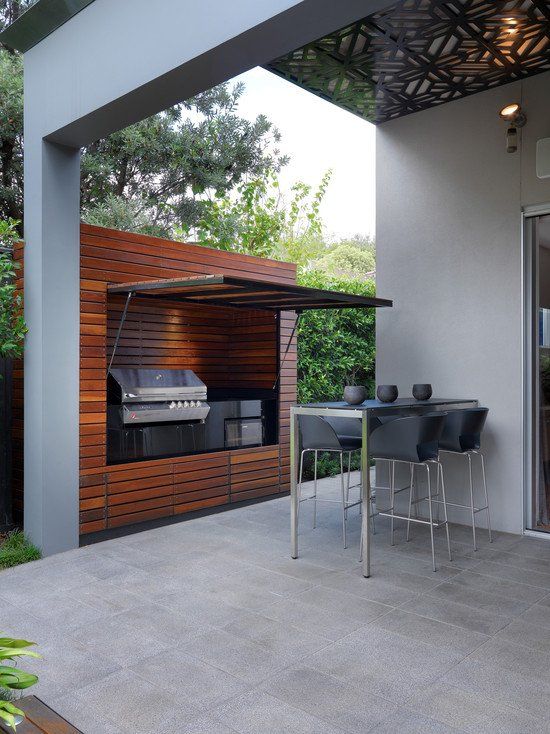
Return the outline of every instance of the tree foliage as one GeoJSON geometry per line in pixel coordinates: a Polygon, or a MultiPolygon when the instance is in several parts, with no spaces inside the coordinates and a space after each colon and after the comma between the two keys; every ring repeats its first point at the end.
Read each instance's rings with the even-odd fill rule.
{"type": "Polygon", "coordinates": [[[16,221],[10,220],[0,221],[0,279],[0,358],[17,358],[22,356],[25,336],[27,330],[25,324],[23,316],[23,306],[21,296],[17,294],[15,281],[17,264],[13,262],[11,251],[12,244],[17,240],[16,221]]]}
{"type": "MultiPolygon", "coordinates": [[[[246,179],[265,176],[268,170],[278,170],[288,160],[279,152],[280,133],[263,114],[250,121],[238,115],[238,103],[244,91],[244,84],[223,84],[92,144],[82,151],[81,197],[83,218],[87,221],[117,228],[172,237],[175,228],[194,226],[200,219],[208,200],[221,198],[246,179]]],[[[0,217],[23,221],[23,74],[20,54],[0,46],[0,217]]],[[[0,28],[12,22],[32,3],[28,0],[0,0],[0,28]]]]}
{"type": "MultiPolygon", "coordinates": [[[[354,309],[328,310],[307,311],[302,314],[297,331],[298,337],[298,402],[307,402],[326,400],[341,400],[345,384],[358,384],[366,386],[369,396],[374,396],[375,368],[375,318],[374,309],[354,309]]],[[[298,280],[301,285],[368,296],[375,296],[375,285],[373,280],[365,281],[327,274],[323,271],[311,270],[300,273],[298,280]]]]}
{"type": "MultiPolygon", "coordinates": [[[[244,91],[244,84],[224,84],[118,132],[87,147],[82,156],[81,197],[84,219],[95,222],[98,217],[109,226],[120,226],[120,216],[125,204],[138,218],[137,230],[171,235],[175,227],[190,228],[202,218],[211,200],[221,199],[246,178],[264,176],[268,169],[278,170],[287,160],[278,150],[280,135],[267,118],[260,114],[252,123],[238,115],[238,103],[244,91]]],[[[136,223],[130,227],[136,231],[136,223]]]]}
{"type": "Polygon", "coordinates": [[[21,57],[0,48],[0,218],[21,219],[23,202],[23,77],[21,57]]]}
{"type": "Polygon", "coordinates": [[[350,243],[343,243],[338,245],[327,254],[322,257],[317,261],[316,266],[320,269],[327,272],[353,279],[364,279],[375,270],[375,255],[374,251],[359,248],[350,243]]]}
{"type": "Polygon", "coordinates": [[[268,257],[295,262],[300,266],[305,266],[326,249],[319,212],[332,172],[327,172],[316,189],[302,182],[297,182],[291,187],[289,200],[285,199],[275,173],[272,169],[266,176],[255,177],[239,185],[236,190],[220,199],[213,199],[206,204],[203,215],[196,227],[180,231],[181,238],[194,237],[201,244],[219,249],[236,251],[263,257],[268,257]]]}

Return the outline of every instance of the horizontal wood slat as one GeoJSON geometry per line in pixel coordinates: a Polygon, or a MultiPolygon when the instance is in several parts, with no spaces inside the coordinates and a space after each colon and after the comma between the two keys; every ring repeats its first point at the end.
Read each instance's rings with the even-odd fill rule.
{"type": "MultiPolygon", "coordinates": [[[[286,491],[281,481],[288,464],[288,409],[296,394],[296,354],[294,338],[279,378],[280,400],[280,445],[111,466],[106,466],[106,373],[125,298],[107,294],[108,284],[219,273],[280,284],[295,284],[295,265],[83,224],[81,228],[80,443],[80,533],[88,533],[286,491]]],[[[281,313],[278,321],[273,313],[135,297],[131,303],[114,362],[116,366],[192,368],[209,387],[244,387],[273,388],[296,316],[290,312],[281,313]]],[[[14,365],[13,443],[14,447],[14,506],[22,513],[23,429],[23,365],[14,365]]],[[[22,262],[23,244],[15,247],[15,258],[22,262]]],[[[24,282],[20,271],[18,283],[21,290],[24,282]]]]}

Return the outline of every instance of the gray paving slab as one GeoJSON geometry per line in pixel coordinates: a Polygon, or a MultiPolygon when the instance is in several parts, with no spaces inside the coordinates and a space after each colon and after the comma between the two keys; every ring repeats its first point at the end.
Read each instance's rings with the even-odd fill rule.
{"type": "MultiPolygon", "coordinates": [[[[35,692],[87,734],[143,734],[163,730],[189,734],[341,734],[345,732],[421,734],[520,734],[550,731],[550,543],[496,532],[492,545],[483,530],[479,534],[479,552],[473,553],[469,527],[451,526],[454,562],[447,561],[444,536],[435,538],[439,572],[432,573],[429,534],[417,529],[408,544],[400,526],[395,547],[389,544],[389,520],[380,518],[373,541],[373,577],[364,580],[358,560],[359,517],[350,518],[349,549],[342,549],[339,508],[327,505],[319,511],[319,527],[313,531],[307,511],[302,513],[300,558],[289,559],[289,499],[283,498],[146,531],[78,549],[0,573],[0,631],[36,641],[45,658],[26,664],[41,677],[35,692]]],[[[324,480],[328,493],[339,491],[334,480],[324,480]]]]}

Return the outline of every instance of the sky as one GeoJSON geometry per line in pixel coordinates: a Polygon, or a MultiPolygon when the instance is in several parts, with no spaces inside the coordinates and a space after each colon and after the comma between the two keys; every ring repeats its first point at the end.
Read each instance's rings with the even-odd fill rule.
{"type": "Polygon", "coordinates": [[[337,239],[358,234],[375,236],[375,126],[261,68],[256,68],[232,80],[245,82],[246,90],[239,103],[239,115],[251,120],[263,112],[281,132],[281,152],[291,157],[288,165],[283,168],[279,177],[283,190],[288,190],[295,181],[302,181],[316,187],[327,170],[332,168],[333,174],[321,211],[328,236],[337,239]]]}

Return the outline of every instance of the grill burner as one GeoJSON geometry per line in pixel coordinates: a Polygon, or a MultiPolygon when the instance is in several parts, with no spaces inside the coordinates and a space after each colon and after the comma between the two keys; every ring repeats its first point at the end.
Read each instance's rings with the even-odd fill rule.
{"type": "Polygon", "coordinates": [[[209,406],[206,402],[208,389],[192,370],[159,370],[136,368],[116,368],[109,371],[109,402],[121,405],[120,416],[124,425],[146,423],[199,421],[204,422],[210,410],[209,406]]]}

